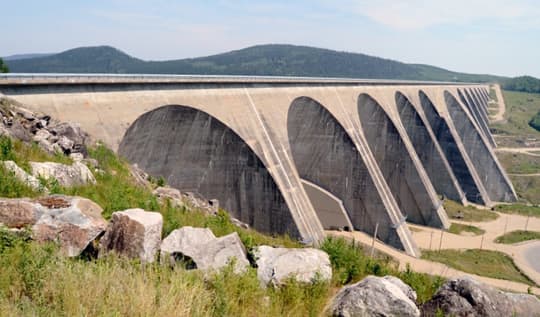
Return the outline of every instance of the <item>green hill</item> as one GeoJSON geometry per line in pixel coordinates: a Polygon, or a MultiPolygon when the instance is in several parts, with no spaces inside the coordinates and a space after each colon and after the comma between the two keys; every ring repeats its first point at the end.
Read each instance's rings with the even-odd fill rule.
{"type": "Polygon", "coordinates": [[[75,48],[58,54],[27,59],[7,61],[10,70],[15,73],[27,72],[32,73],[124,73],[173,74],[237,75],[300,76],[393,79],[455,81],[472,81],[476,82],[499,81],[503,77],[458,73],[427,65],[410,64],[357,53],[341,52],[311,47],[275,44],[277,45],[261,45],[205,57],[164,61],[145,61],[132,57],[121,51],[109,46],[75,48]]]}
{"type": "Polygon", "coordinates": [[[503,89],[509,90],[525,92],[532,93],[540,93],[540,79],[535,78],[530,76],[521,76],[506,80],[503,85],[503,89]]]}

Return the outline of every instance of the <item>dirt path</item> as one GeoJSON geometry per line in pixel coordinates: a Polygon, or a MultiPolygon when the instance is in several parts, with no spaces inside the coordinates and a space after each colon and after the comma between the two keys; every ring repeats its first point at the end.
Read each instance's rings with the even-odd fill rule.
{"type": "Polygon", "coordinates": [[[536,177],[540,176],[540,173],[521,174],[512,173],[508,173],[506,174],[510,176],[527,177],[536,177]]]}
{"type": "MultiPolygon", "coordinates": [[[[517,266],[521,270],[536,283],[540,285],[540,272],[536,271],[526,257],[528,249],[535,247],[535,240],[512,245],[498,244],[493,241],[505,232],[524,229],[528,218],[518,215],[501,214],[498,219],[488,222],[455,222],[474,225],[486,231],[483,236],[473,236],[457,235],[427,227],[409,225],[420,230],[411,232],[420,249],[428,249],[437,250],[440,244],[442,249],[476,249],[480,248],[499,251],[507,254],[513,258],[517,266]]],[[[400,269],[404,269],[409,263],[414,271],[443,276],[449,278],[465,275],[469,275],[492,286],[517,292],[527,292],[529,286],[521,283],[484,277],[460,271],[440,263],[414,258],[376,240],[375,245],[376,249],[393,257],[399,262],[400,269]]],[[[368,245],[372,244],[372,238],[362,232],[341,232],[329,231],[328,234],[354,239],[368,245]]],[[[540,231],[540,218],[530,217],[526,229],[540,231]]],[[[540,295],[540,288],[534,287],[533,291],[536,295],[540,295]]]]}
{"type": "Polygon", "coordinates": [[[518,148],[502,147],[498,147],[500,148],[495,148],[495,152],[503,152],[518,153],[527,155],[540,157],[540,154],[531,152],[540,152],[540,147],[522,147],[518,148]]]}
{"type": "Polygon", "coordinates": [[[491,115],[490,122],[492,123],[496,123],[502,121],[504,121],[504,116],[506,111],[506,107],[502,93],[499,85],[495,85],[495,90],[497,99],[498,107],[498,112],[492,116],[491,115]]]}

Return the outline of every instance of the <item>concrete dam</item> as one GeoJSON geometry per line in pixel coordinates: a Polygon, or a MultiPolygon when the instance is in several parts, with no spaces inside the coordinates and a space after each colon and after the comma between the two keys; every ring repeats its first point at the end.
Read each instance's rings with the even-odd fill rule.
{"type": "Polygon", "coordinates": [[[469,84],[317,78],[188,76],[21,75],[0,76],[0,92],[19,101],[32,110],[48,114],[63,121],[76,122],[96,140],[100,140],[151,175],[164,177],[170,186],[220,201],[220,205],[234,217],[262,232],[290,235],[310,244],[323,240],[325,229],[343,228],[377,235],[380,240],[413,256],[420,253],[405,222],[440,228],[449,228],[449,221],[440,198],[445,197],[465,204],[469,202],[491,206],[498,201],[516,201],[515,190],[492,150],[496,146],[487,124],[488,86],[479,84],[469,84]]]}

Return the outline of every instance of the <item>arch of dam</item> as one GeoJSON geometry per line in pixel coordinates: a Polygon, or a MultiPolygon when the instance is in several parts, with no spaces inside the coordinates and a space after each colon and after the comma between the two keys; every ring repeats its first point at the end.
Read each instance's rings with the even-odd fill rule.
{"type": "Polygon", "coordinates": [[[441,201],[445,197],[463,203],[472,202],[490,206],[495,202],[516,200],[515,190],[493,152],[495,144],[488,129],[486,111],[488,96],[487,85],[446,83],[314,78],[190,76],[20,75],[0,76],[0,92],[19,101],[32,110],[49,114],[62,121],[77,122],[95,140],[100,140],[151,175],[164,177],[171,186],[217,200],[234,217],[263,232],[291,235],[307,243],[316,243],[324,239],[324,229],[344,228],[377,235],[380,240],[413,256],[419,256],[419,251],[405,222],[448,229],[449,221],[441,201]]]}

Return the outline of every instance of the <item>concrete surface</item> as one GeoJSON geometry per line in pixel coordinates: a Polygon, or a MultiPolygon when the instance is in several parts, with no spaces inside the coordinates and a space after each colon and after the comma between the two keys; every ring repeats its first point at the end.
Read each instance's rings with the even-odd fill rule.
{"type": "Polygon", "coordinates": [[[147,78],[87,76],[83,78],[66,76],[62,78],[0,78],[0,92],[16,99],[32,110],[48,113],[59,120],[77,122],[95,140],[100,140],[155,176],[163,176],[172,185],[184,191],[193,191],[209,199],[216,198],[237,218],[262,231],[289,234],[309,243],[316,243],[324,238],[323,226],[310,198],[302,184],[302,178],[318,186],[341,201],[354,228],[370,233],[378,226],[379,235],[385,242],[414,256],[419,256],[419,251],[405,223],[405,218],[420,224],[443,228],[449,225],[438,194],[459,197],[461,191],[468,200],[489,204],[494,200],[514,200],[515,193],[494,155],[490,145],[464,105],[457,98],[459,89],[487,89],[482,85],[327,79],[218,78],[147,78]],[[417,113],[426,128],[416,127],[417,120],[402,120],[396,98],[398,92],[408,100],[407,116],[417,113]],[[432,154],[446,158],[448,165],[427,158],[428,154],[422,151],[422,141],[432,154]],[[438,163],[447,181],[431,182],[438,179],[433,170],[438,163]],[[455,128],[466,127],[473,140],[455,128]]]}

